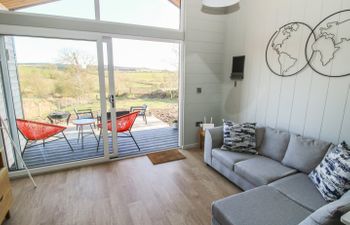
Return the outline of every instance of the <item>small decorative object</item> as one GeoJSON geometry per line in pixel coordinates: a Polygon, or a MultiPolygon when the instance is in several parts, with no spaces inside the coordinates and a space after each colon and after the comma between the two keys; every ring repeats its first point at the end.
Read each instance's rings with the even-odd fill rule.
{"type": "Polygon", "coordinates": [[[172,125],[173,130],[174,129],[178,129],[178,120],[173,120],[172,125]]]}
{"type": "Polygon", "coordinates": [[[301,22],[292,22],[284,25],[275,32],[270,39],[266,47],[265,56],[266,63],[271,72],[279,76],[291,76],[296,74],[303,70],[308,65],[318,74],[329,77],[341,77],[350,75],[350,71],[348,65],[347,67],[349,51],[348,45],[350,38],[349,28],[350,24],[350,9],[346,9],[334,13],[324,19],[316,25],[313,29],[305,23],[301,22]],[[300,52],[300,46],[304,46],[304,57],[300,52]]]}
{"type": "Polygon", "coordinates": [[[213,124],[212,116],[209,124],[208,122],[207,124],[206,117],[204,117],[204,124],[203,122],[200,126],[203,130],[204,131],[209,128],[214,128],[215,126],[214,122],[213,124]]]}
{"type": "Polygon", "coordinates": [[[307,60],[303,54],[300,54],[300,45],[303,44],[304,47],[311,32],[312,34],[312,28],[308,25],[302,22],[291,22],[280,27],[271,37],[266,48],[265,55],[266,64],[273,74],[280,76],[291,76],[296,74],[303,70],[308,64],[307,60]],[[301,39],[304,43],[300,43],[301,39]]]}
{"type": "Polygon", "coordinates": [[[341,77],[350,75],[350,70],[348,64],[349,48],[347,47],[350,39],[350,34],[349,30],[350,24],[350,9],[339,11],[330,15],[317,24],[308,38],[305,49],[305,54],[308,61],[308,65],[316,72],[321,75],[329,77],[341,77]]]}
{"type": "Polygon", "coordinates": [[[333,147],[326,155],[322,161],[309,175],[310,178],[325,200],[329,202],[334,201],[340,198],[344,193],[350,189],[350,152],[345,142],[341,144],[333,147]]]}
{"type": "Polygon", "coordinates": [[[202,4],[205,6],[210,7],[218,8],[222,7],[226,7],[234,5],[240,2],[239,0],[202,0],[202,4]]]}

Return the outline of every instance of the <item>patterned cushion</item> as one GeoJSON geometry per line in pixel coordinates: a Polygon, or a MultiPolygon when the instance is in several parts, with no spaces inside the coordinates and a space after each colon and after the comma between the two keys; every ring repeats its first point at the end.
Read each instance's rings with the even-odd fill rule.
{"type": "Polygon", "coordinates": [[[339,199],[346,191],[350,189],[350,152],[345,143],[333,147],[327,154],[322,161],[309,175],[310,178],[318,189],[325,200],[330,202],[339,199]]]}
{"type": "Polygon", "coordinates": [[[224,121],[224,127],[223,125],[224,133],[224,140],[222,148],[222,150],[226,150],[230,151],[250,153],[256,154],[257,153],[256,148],[255,123],[247,123],[237,124],[231,121],[224,121]]]}

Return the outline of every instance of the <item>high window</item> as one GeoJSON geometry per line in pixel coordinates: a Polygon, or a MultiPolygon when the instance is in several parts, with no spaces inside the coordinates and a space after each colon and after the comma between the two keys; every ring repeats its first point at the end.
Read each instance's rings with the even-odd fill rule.
{"type": "Polygon", "coordinates": [[[95,19],[95,11],[94,0],[58,0],[60,1],[55,1],[43,4],[37,5],[32,6],[16,10],[16,11],[21,12],[41,14],[48,15],[61,16],[78,18],[91,19],[95,19]]]}
{"type": "Polygon", "coordinates": [[[96,13],[94,0],[61,0],[19,9],[15,11],[22,12],[49,15],[70,17],[88,19],[98,19],[96,14],[99,14],[100,20],[104,21],[138,25],[164,28],[175,29],[180,29],[180,0],[154,0],[150,1],[140,0],[100,0],[98,1],[100,12],[96,13]]]}

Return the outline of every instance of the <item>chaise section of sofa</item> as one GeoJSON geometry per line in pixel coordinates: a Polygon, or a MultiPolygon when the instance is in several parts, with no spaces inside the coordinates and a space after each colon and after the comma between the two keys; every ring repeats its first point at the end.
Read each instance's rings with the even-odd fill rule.
{"type": "Polygon", "coordinates": [[[213,224],[222,225],[297,225],[313,212],[301,206],[270,186],[262,186],[242,193],[219,200],[213,203],[212,208],[213,220],[213,224]]]}
{"type": "Polygon", "coordinates": [[[286,177],[269,184],[269,186],[275,189],[292,200],[296,202],[305,208],[311,211],[314,211],[323,206],[327,204],[327,203],[311,181],[306,174],[302,173],[299,173],[286,177]]]}

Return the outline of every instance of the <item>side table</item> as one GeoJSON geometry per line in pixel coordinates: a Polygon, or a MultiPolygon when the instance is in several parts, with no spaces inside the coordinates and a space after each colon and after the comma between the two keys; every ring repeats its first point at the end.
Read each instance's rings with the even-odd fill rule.
{"type": "Polygon", "coordinates": [[[204,150],[204,144],[205,134],[205,130],[203,128],[199,128],[198,134],[199,136],[199,146],[201,150],[204,150]]]}
{"type": "Polygon", "coordinates": [[[91,133],[92,134],[93,134],[97,142],[98,142],[96,135],[92,126],[93,125],[97,122],[96,121],[95,119],[77,119],[73,121],[73,124],[77,126],[78,128],[78,137],[77,141],[78,143],[81,138],[82,148],[84,148],[84,126],[88,125],[89,127],[90,125],[91,133]]]}

